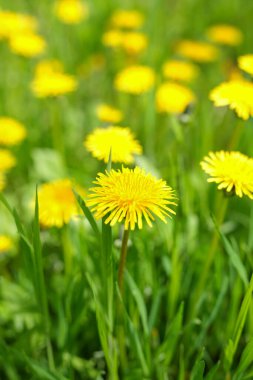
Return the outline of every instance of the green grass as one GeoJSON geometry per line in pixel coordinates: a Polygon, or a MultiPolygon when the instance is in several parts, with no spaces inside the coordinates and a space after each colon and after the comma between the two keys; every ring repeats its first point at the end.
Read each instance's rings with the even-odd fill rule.
{"type": "MultiPolygon", "coordinates": [[[[10,0],[7,9],[34,14],[39,20],[41,33],[49,43],[46,57],[62,60],[67,71],[78,76],[79,86],[76,92],[58,99],[38,100],[31,94],[30,85],[37,59],[25,59],[11,53],[4,42],[0,42],[0,114],[16,118],[26,125],[28,137],[20,146],[12,149],[19,163],[8,175],[6,188],[1,196],[0,209],[0,233],[11,235],[16,243],[12,253],[0,256],[0,380],[32,379],[53,380],[96,379],[121,380],[253,380],[253,306],[252,302],[253,240],[253,203],[247,198],[229,197],[224,221],[219,225],[219,208],[224,199],[213,184],[208,184],[198,162],[211,150],[227,149],[238,121],[233,111],[216,109],[208,98],[209,91],[225,79],[223,65],[226,60],[236,61],[238,55],[252,51],[252,24],[253,2],[249,0],[224,0],[216,1],[194,0],[129,0],[124,3],[127,7],[140,9],[145,15],[146,21],[143,29],[150,41],[147,51],[137,60],[156,69],[158,84],[162,81],[161,67],[165,60],[173,56],[173,45],[181,38],[203,39],[206,27],[215,23],[227,22],[238,26],[244,34],[244,42],[237,48],[223,48],[221,59],[216,63],[200,66],[201,74],[192,87],[198,100],[187,122],[182,122],[179,117],[156,114],[153,92],[135,98],[117,93],[113,86],[113,77],[125,64],[125,57],[102,47],[101,37],[106,28],[110,14],[121,5],[116,1],[89,0],[91,15],[87,21],[77,26],[65,26],[53,17],[51,0],[10,0]],[[39,229],[39,203],[34,211],[30,205],[36,193],[36,184],[67,176],[89,189],[98,172],[107,169],[87,152],[81,142],[98,123],[95,114],[95,106],[102,101],[117,105],[125,114],[124,125],[131,127],[144,147],[144,155],[136,160],[138,165],[166,180],[176,191],[179,199],[176,216],[166,224],[156,221],[152,229],[145,225],[142,230],[131,231],[130,235],[123,294],[118,290],[117,277],[123,226],[110,227],[95,221],[81,198],[76,195],[84,215],[67,225],[63,233],[57,229],[39,229]],[[58,122],[63,132],[65,159],[52,147],[51,127],[58,122]],[[90,56],[99,54],[105,56],[105,65],[94,69],[90,56]],[[216,238],[213,257],[208,267],[207,259],[214,234],[216,238]],[[71,260],[71,268],[65,268],[64,257],[71,260]]],[[[237,150],[253,157],[253,128],[252,119],[244,123],[243,130],[237,150]]],[[[1,0],[1,8],[7,8],[6,2],[1,0]]]]}

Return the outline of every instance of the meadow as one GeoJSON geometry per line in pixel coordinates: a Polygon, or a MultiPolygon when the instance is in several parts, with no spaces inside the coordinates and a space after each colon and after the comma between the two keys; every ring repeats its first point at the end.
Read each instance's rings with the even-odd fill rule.
{"type": "Polygon", "coordinates": [[[114,0],[0,0],[0,380],[253,380],[253,374],[253,101],[253,0],[126,0],[121,2],[114,0]]]}

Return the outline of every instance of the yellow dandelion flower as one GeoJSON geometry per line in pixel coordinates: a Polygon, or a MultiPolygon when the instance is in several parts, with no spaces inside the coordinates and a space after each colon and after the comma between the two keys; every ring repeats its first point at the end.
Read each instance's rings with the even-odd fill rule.
{"type": "Polygon", "coordinates": [[[162,83],[158,88],[156,95],[156,103],[158,111],[160,112],[177,113],[175,114],[183,113],[190,104],[195,101],[195,96],[192,91],[188,88],[180,84],[171,82],[162,83]]]}
{"type": "Polygon", "coordinates": [[[234,110],[239,117],[246,120],[251,116],[253,116],[253,84],[244,80],[232,80],[221,84],[212,90],[210,94],[210,98],[214,103],[216,107],[229,106],[230,109],[234,110]]]}
{"type": "Polygon", "coordinates": [[[15,53],[25,57],[33,57],[37,56],[41,54],[45,51],[46,47],[46,43],[44,39],[40,36],[33,33],[24,33],[20,34],[12,35],[9,41],[10,49],[15,53]]]}
{"type": "Polygon", "coordinates": [[[0,117],[0,145],[5,145],[10,146],[18,144],[26,137],[26,130],[24,126],[19,122],[11,118],[7,117],[0,117]]]}
{"type": "Polygon", "coordinates": [[[104,33],[102,37],[102,41],[104,45],[113,48],[117,48],[121,46],[122,44],[123,33],[121,31],[112,29],[114,30],[110,30],[104,33]]]}
{"type": "Polygon", "coordinates": [[[84,20],[88,17],[89,13],[89,10],[87,4],[79,0],[58,0],[55,5],[55,13],[59,20],[60,20],[64,23],[69,24],[77,24],[84,20]]]}
{"type": "Polygon", "coordinates": [[[173,80],[186,82],[190,82],[196,78],[198,76],[199,72],[199,67],[194,64],[190,62],[183,61],[177,60],[168,60],[163,66],[163,73],[166,78],[173,80]]]}
{"type": "MultiPolygon", "coordinates": [[[[68,179],[60,179],[62,180],[57,180],[41,185],[38,192],[39,210],[39,216],[41,225],[48,227],[57,227],[59,228],[68,223],[73,217],[78,215],[79,212],[75,197],[72,190],[73,186],[72,182],[68,179]]],[[[83,193],[83,189],[78,189],[78,191],[81,195],[83,193]]]]}
{"type": "Polygon", "coordinates": [[[135,10],[118,10],[113,13],[113,14],[111,18],[111,24],[115,27],[117,28],[134,29],[138,28],[142,26],[144,22],[144,18],[143,14],[135,10]]]}
{"type": "Polygon", "coordinates": [[[36,69],[35,73],[35,77],[31,85],[32,90],[37,97],[41,98],[53,96],[58,96],[63,95],[67,93],[72,92],[77,88],[77,81],[74,76],[69,75],[64,73],[61,63],[57,61],[42,61],[36,69]]]}
{"type": "Polygon", "coordinates": [[[5,172],[9,170],[13,167],[14,167],[16,163],[16,159],[15,158],[11,152],[5,149],[0,149],[0,172],[4,173],[5,172]]]}
{"type": "Polygon", "coordinates": [[[106,104],[101,104],[97,107],[96,112],[97,116],[100,121],[108,123],[116,123],[120,122],[123,118],[123,116],[122,112],[118,109],[106,104]]]}
{"type": "Polygon", "coordinates": [[[200,164],[203,170],[209,175],[208,182],[213,182],[218,184],[218,190],[224,189],[228,192],[234,192],[237,196],[241,197],[246,194],[250,199],[253,199],[253,159],[248,157],[240,152],[232,151],[221,151],[217,152],[210,152],[203,160],[200,164]]]}
{"type": "Polygon", "coordinates": [[[24,14],[15,13],[10,11],[0,10],[0,39],[7,39],[14,35],[26,33],[30,33],[35,32],[38,26],[37,20],[32,16],[24,14]]]}
{"type": "Polygon", "coordinates": [[[8,236],[4,235],[0,235],[0,253],[4,253],[11,250],[12,246],[12,241],[8,236]]]}
{"type": "Polygon", "coordinates": [[[84,145],[92,154],[96,159],[103,160],[108,163],[109,154],[111,149],[111,158],[112,162],[131,163],[134,161],[134,155],[140,155],[142,152],[142,148],[138,141],[137,141],[129,128],[125,128],[116,126],[112,126],[107,128],[99,128],[95,129],[92,133],[88,135],[84,143],[84,145]]]}
{"type": "Polygon", "coordinates": [[[127,93],[132,94],[139,94],[144,93],[148,91],[153,87],[155,80],[155,76],[154,72],[150,67],[138,65],[134,65],[126,68],[119,72],[115,79],[114,86],[118,91],[127,93]]]}
{"type": "Polygon", "coordinates": [[[171,214],[176,214],[170,207],[176,204],[174,191],[167,185],[165,181],[156,178],[150,174],[148,174],[142,169],[138,167],[131,169],[122,167],[122,170],[112,170],[108,173],[99,173],[95,181],[96,187],[91,188],[91,194],[89,194],[87,204],[95,215],[95,219],[100,219],[106,216],[105,223],[112,226],[124,220],[125,229],[135,230],[136,223],[140,230],[143,225],[143,216],[150,227],[155,215],[166,223],[166,216],[171,217],[171,214]]]}
{"type": "Polygon", "coordinates": [[[240,69],[250,74],[251,75],[253,75],[253,54],[248,54],[246,55],[240,56],[238,59],[238,64],[240,69]]]}
{"type": "Polygon", "coordinates": [[[208,29],[206,33],[208,38],[213,42],[224,45],[228,45],[233,46],[239,45],[242,41],[243,37],[242,33],[239,29],[234,26],[230,25],[222,24],[220,25],[215,25],[209,28],[208,29]]]}
{"type": "Polygon", "coordinates": [[[206,42],[202,42],[190,40],[183,40],[178,44],[176,48],[176,52],[186,58],[188,58],[194,61],[202,63],[215,61],[218,57],[219,53],[219,50],[214,46],[206,42]]]}
{"type": "Polygon", "coordinates": [[[126,53],[136,55],[134,54],[139,54],[145,50],[147,46],[148,42],[148,40],[145,34],[141,33],[133,32],[127,32],[122,35],[122,40],[121,44],[124,51],[125,49],[126,53]]]}

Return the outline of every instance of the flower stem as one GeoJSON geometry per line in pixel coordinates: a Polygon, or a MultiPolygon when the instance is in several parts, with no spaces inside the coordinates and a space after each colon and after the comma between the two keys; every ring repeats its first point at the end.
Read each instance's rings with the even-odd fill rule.
{"type": "Polygon", "coordinates": [[[61,237],[63,253],[65,269],[65,273],[68,274],[69,274],[72,272],[73,254],[72,246],[69,235],[68,226],[66,225],[64,225],[61,230],[61,237]]]}
{"type": "Polygon", "coordinates": [[[57,99],[53,99],[56,101],[52,102],[51,109],[51,123],[52,141],[53,147],[61,156],[64,162],[65,158],[65,154],[64,139],[63,141],[64,135],[61,126],[60,115],[59,106],[59,102],[57,102],[57,99]]]}
{"type": "Polygon", "coordinates": [[[241,135],[243,129],[243,125],[241,121],[242,120],[237,120],[237,122],[232,134],[231,138],[228,145],[228,150],[232,151],[233,150],[237,149],[237,147],[239,143],[241,135]]]}
{"type": "Polygon", "coordinates": [[[119,288],[121,293],[123,293],[123,288],[124,270],[126,261],[127,251],[127,245],[129,236],[129,232],[128,228],[127,231],[125,228],[124,232],[122,242],[120,259],[118,273],[118,282],[119,288]]]}

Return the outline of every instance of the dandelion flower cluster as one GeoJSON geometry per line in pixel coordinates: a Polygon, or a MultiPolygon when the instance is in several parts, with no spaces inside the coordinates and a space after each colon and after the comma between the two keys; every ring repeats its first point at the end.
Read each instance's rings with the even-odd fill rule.
{"type": "Polygon", "coordinates": [[[138,32],[128,32],[117,30],[108,30],[103,36],[102,40],[104,45],[113,48],[120,48],[128,54],[133,55],[139,54],[146,49],[148,40],[145,34],[138,32]]]}
{"type": "Polygon", "coordinates": [[[55,13],[59,20],[60,20],[64,23],[69,24],[77,24],[86,19],[89,13],[88,7],[87,7],[86,3],[83,2],[79,0],[58,0],[55,5],[55,13]]]}
{"type": "Polygon", "coordinates": [[[10,251],[10,250],[12,247],[12,242],[10,238],[8,236],[4,235],[0,235],[0,253],[4,253],[10,251]]]}
{"type": "Polygon", "coordinates": [[[25,33],[31,33],[35,32],[38,26],[37,19],[32,16],[26,14],[22,14],[5,10],[0,10],[0,39],[8,39],[13,36],[25,33]]]}
{"type": "Polygon", "coordinates": [[[144,22],[144,19],[143,14],[135,10],[118,10],[113,13],[113,14],[111,18],[111,23],[115,28],[130,29],[136,29],[142,26],[144,22]]]}
{"type": "Polygon", "coordinates": [[[114,83],[115,87],[118,91],[136,95],[139,94],[144,93],[148,91],[153,87],[155,80],[155,76],[154,72],[150,67],[138,65],[133,65],[135,66],[130,66],[124,69],[117,75],[114,83]]]}
{"type": "Polygon", "coordinates": [[[95,219],[106,217],[105,223],[112,226],[119,222],[124,221],[125,229],[135,230],[136,224],[140,230],[143,225],[143,217],[149,226],[152,226],[152,222],[156,216],[166,223],[166,216],[170,217],[175,213],[171,207],[176,205],[174,191],[162,179],[157,179],[140,168],[129,169],[123,167],[122,170],[112,170],[108,173],[99,173],[95,181],[96,187],[91,188],[91,194],[89,194],[87,204],[95,214],[95,219]]]}
{"type": "Polygon", "coordinates": [[[183,40],[177,45],[176,50],[177,53],[184,57],[200,63],[203,63],[215,61],[218,57],[219,53],[219,50],[214,46],[206,42],[203,42],[191,40],[183,40]]]}
{"type": "Polygon", "coordinates": [[[186,82],[190,82],[195,79],[198,75],[199,71],[198,66],[190,62],[183,61],[179,60],[168,60],[163,66],[163,73],[166,78],[173,80],[186,82]]]}
{"type": "Polygon", "coordinates": [[[243,37],[242,33],[239,29],[234,26],[230,25],[223,24],[219,25],[215,25],[207,29],[207,37],[213,42],[223,45],[227,45],[234,46],[239,45],[242,41],[243,37]]]}
{"type": "Polygon", "coordinates": [[[72,76],[64,73],[61,65],[56,61],[46,61],[39,64],[37,70],[36,68],[35,77],[31,85],[32,90],[35,95],[40,98],[58,96],[63,95],[67,93],[72,92],[77,88],[77,80],[72,76]]]}
{"type": "Polygon", "coordinates": [[[180,84],[175,83],[171,82],[162,83],[158,88],[156,95],[156,103],[158,111],[161,112],[175,113],[178,114],[183,113],[190,104],[195,101],[195,97],[192,91],[188,88],[180,84]]]}
{"type": "MultiPolygon", "coordinates": [[[[78,215],[78,208],[75,197],[72,190],[73,186],[72,182],[68,179],[60,179],[62,180],[57,180],[41,185],[38,192],[39,210],[39,216],[41,225],[45,227],[57,227],[59,228],[68,223],[74,216],[78,215]]],[[[79,194],[83,193],[83,190],[78,190],[79,194]]]]}
{"type": "Polygon", "coordinates": [[[16,162],[16,160],[12,153],[9,150],[5,149],[0,149],[0,172],[4,173],[5,172],[9,170],[15,166],[16,162]]]}
{"type": "Polygon", "coordinates": [[[210,99],[214,102],[215,106],[220,107],[225,106],[229,106],[230,109],[234,110],[239,117],[246,120],[253,115],[253,84],[244,80],[232,80],[221,84],[212,90],[210,94],[210,99]]]}
{"type": "Polygon", "coordinates": [[[91,152],[93,156],[100,160],[104,160],[104,162],[108,162],[109,155],[111,150],[111,158],[112,162],[131,163],[134,161],[134,155],[140,155],[142,152],[142,148],[138,141],[137,141],[129,128],[125,128],[116,126],[112,126],[107,128],[99,128],[95,129],[92,133],[88,135],[84,143],[85,147],[91,152]]]}
{"type": "Polygon", "coordinates": [[[253,75],[253,54],[245,54],[247,55],[240,56],[238,59],[238,65],[240,69],[251,75],[253,75]]]}
{"type": "Polygon", "coordinates": [[[208,182],[214,182],[218,184],[218,190],[224,189],[228,192],[235,192],[235,194],[241,198],[243,195],[247,195],[251,199],[253,199],[253,159],[248,157],[240,152],[232,151],[221,151],[217,152],[211,152],[205,157],[201,163],[202,169],[209,175],[208,182]]]}
{"type": "Polygon", "coordinates": [[[23,33],[21,34],[16,34],[12,36],[11,37],[9,41],[10,49],[15,53],[28,58],[33,57],[40,55],[45,51],[46,47],[46,43],[44,39],[40,36],[36,34],[32,33],[23,33]]]}
{"type": "Polygon", "coordinates": [[[10,146],[19,144],[26,136],[26,130],[24,126],[19,122],[11,118],[7,117],[0,117],[0,145],[3,145],[10,146]]]}
{"type": "Polygon", "coordinates": [[[106,104],[101,104],[97,107],[96,112],[97,116],[100,121],[108,123],[116,123],[120,122],[123,118],[123,116],[122,112],[118,109],[106,104]]]}

